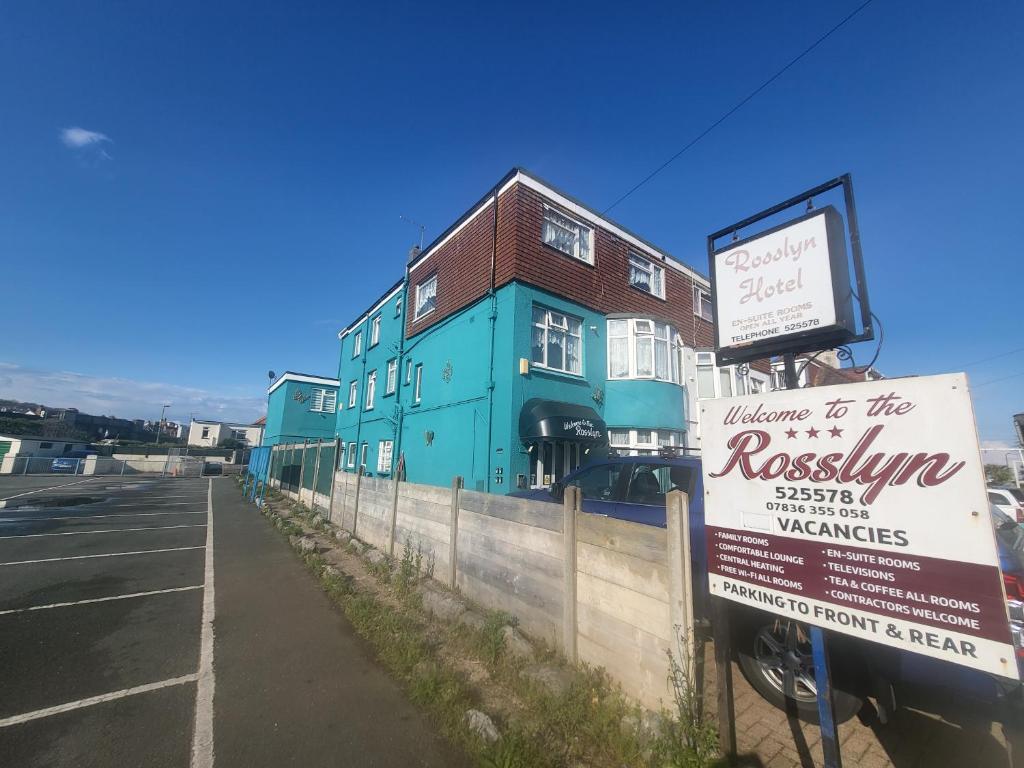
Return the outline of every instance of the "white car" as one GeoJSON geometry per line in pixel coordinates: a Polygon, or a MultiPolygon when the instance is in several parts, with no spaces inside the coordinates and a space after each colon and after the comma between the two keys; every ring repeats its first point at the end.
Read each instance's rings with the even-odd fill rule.
{"type": "Polygon", "coordinates": [[[995,506],[1002,512],[1019,523],[1024,523],[1024,492],[1017,488],[1009,487],[998,487],[988,486],[988,494],[989,502],[995,506]]]}

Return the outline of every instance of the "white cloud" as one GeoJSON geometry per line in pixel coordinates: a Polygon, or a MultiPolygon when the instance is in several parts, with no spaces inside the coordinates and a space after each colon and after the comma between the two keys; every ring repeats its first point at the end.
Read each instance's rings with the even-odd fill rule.
{"type": "Polygon", "coordinates": [[[131,419],[158,419],[163,404],[171,404],[166,417],[175,421],[187,421],[191,413],[200,418],[249,423],[265,414],[266,400],[260,395],[250,395],[243,392],[218,392],[172,384],[115,377],[94,376],[73,372],[32,369],[0,361],[0,398],[40,403],[52,408],[73,407],[89,414],[114,416],[131,419]]]}
{"type": "Polygon", "coordinates": [[[64,128],[60,134],[61,141],[69,148],[77,149],[112,141],[108,136],[100,132],[92,131],[79,127],[64,128]]]}

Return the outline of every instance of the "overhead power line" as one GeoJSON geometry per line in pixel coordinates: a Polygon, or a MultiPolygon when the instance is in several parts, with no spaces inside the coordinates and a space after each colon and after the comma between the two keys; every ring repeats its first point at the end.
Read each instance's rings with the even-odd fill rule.
{"type": "Polygon", "coordinates": [[[958,368],[967,368],[998,359],[1022,352],[1024,352],[1024,347],[1015,349],[968,363],[956,367],[958,368]]]}
{"type": "Polygon", "coordinates": [[[976,389],[982,387],[1001,382],[1010,379],[1022,376],[1024,376],[1024,372],[1017,372],[1019,373],[1012,374],[995,379],[984,382],[973,386],[972,389],[976,389]]]}
{"type": "Polygon", "coordinates": [[[719,125],[735,113],[776,80],[867,7],[874,0],[866,0],[839,22],[825,33],[769,78],[762,83],[739,102],[711,124],[677,152],[656,168],[603,211],[606,214],[644,185],[700,141],[719,125]]]}

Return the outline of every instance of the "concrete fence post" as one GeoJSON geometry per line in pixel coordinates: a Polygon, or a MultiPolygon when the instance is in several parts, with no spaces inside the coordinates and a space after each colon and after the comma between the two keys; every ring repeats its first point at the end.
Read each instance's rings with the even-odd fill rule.
{"type": "Polygon", "coordinates": [[[120,476],[124,476],[127,463],[127,459],[122,459],[121,469],[120,472],[120,476]]]}
{"type": "Polygon", "coordinates": [[[330,491],[328,507],[328,513],[327,517],[329,522],[333,522],[333,510],[335,489],[339,459],[340,443],[340,438],[336,438],[334,442],[334,449],[332,465],[330,472],[330,491]]]}
{"type": "Polygon", "coordinates": [[[691,569],[691,548],[689,518],[689,498],[685,492],[674,490],[667,495],[667,521],[668,543],[670,630],[673,636],[674,653],[680,666],[686,665],[689,680],[695,680],[695,649],[693,603],[693,581],[691,569]]]}
{"type": "Polygon", "coordinates": [[[311,503],[311,507],[314,512],[316,511],[316,500],[320,470],[322,447],[322,439],[317,438],[316,453],[312,486],[311,503]]]}
{"type": "Polygon", "coordinates": [[[308,438],[303,442],[300,454],[300,472],[297,493],[297,498],[301,504],[302,499],[302,493],[304,486],[305,464],[306,466],[305,458],[308,445],[308,438]]]}
{"type": "Polygon", "coordinates": [[[458,532],[459,502],[460,490],[463,486],[463,479],[460,475],[452,479],[451,490],[449,557],[448,585],[453,590],[457,589],[458,532]]]}
{"type": "Polygon", "coordinates": [[[398,472],[393,474],[392,485],[392,492],[390,518],[389,533],[389,548],[388,553],[390,557],[394,556],[397,522],[397,514],[399,494],[399,483],[398,472]]]}
{"type": "Polygon", "coordinates": [[[580,504],[580,489],[574,486],[566,486],[563,495],[563,551],[564,569],[563,592],[563,647],[566,658],[572,663],[577,663],[577,568],[576,519],[580,504]]]}
{"type": "Polygon", "coordinates": [[[353,538],[357,538],[356,530],[357,526],[359,506],[360,496],[360,491],[364,469],[363,465],[360,464],[357,468],[356,477],[355,494],[353,514],[353,520],[351,533],[353,538]]]}

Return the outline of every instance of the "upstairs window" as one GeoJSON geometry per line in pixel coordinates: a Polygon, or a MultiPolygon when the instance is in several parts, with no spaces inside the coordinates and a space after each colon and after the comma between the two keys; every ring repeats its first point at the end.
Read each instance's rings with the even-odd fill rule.
{"type": "Polygon", "coordinates": [[[534,305],[533,312],[531,358],[533,365],[540,367],[577,375],[581,375],[581,320],[577,318],[540,307],[534,305]]]}
{"type": "Polygon", "coordinates": [[[588,226],[559,212],[553,208],[545,206],[542,228],[542,241],[570,256],[589,264],[594,264],[593,251],[593,230],[588,226]]]}
{"type": "Polygon", "coordinates": [[[397,381],[397,359],[388,360],[387,366],[386,383],[386,389],[385,394],[389,395],[394,393],[396,391],[397,381]]]}
{"type": "Polygon", "coordinates": [[[421,403],[422,385],[422,364],[417,364],[415,367],[415,377],[414,394],[413,399],[415,403],[421,403]]]}
{"type": "Polygon", "coordinates": [[[348,408],[355,408],[357,403],[357,381],[354,380],[350,382],[349,399],[348,408]]]}
{"type": "Polygon", "coordinates": [[[336,405],[337,395],[335,391],[323,388],[313,388],[311,395],[312,404],[310,410],[315,412],[334,413],[336,409],[336,405]]]}
{"type": "Polygon", "coordinates": [[[693,286],[693,310],[695,315],[709,322],[713,322],[713,311],[710,291],[706,290],[695,284],[693,286]]]}
{"type": "Polygon", "coordinates": [[[357,357],[361,354],[362,350],[362,332],[360,331],[355,333],[353,337],[353,348],[352,357],[357,357]]]}
{"type": "Polygon", "coordinates": [[[395,313],[394,315],[396,318],[401,316],[403,300],[401,296],[396,300],[395,307],[395,313]]]}
{"type": "Polygon", "coordinates": [[[608,335],[609,379],[654,379],[681,384],[682,354],[683,345],[681,337],[673,326],[656,320],[638,318],[608,319],[608,335]]]}
{"type": "Polygon", "coordinates": [[[412,377],[413,362],[411,358],[407,358],[405,364],[405,368],[404,381],[405,385],[409,385],[411,383],[412,377]]]}
{"type": "Polygon", "coordinates": [[[661,299],[665,299],[664,268],[650,260],[633,253],[629,253],[629,284],[661,299]]]}
{"type": "Polygon", "coordinates": [[[371,330],[370,334],[369,347],[372,347],[378,344],[380,340],[381,316],[379,315],[374,317],[371,323],[371,330]]]}
{"type": "Polygon", "coordinates": [[[365,410],[371,410],[374,406],[375,393],[377,376],[377,371],[375,370],[369,373],[367,377],[366,391],[365,410]]]}
{"type": "Polygon", "coordinates": [[[357,444],[354,442],[348,444],[347,465],[350,468],[355,468],[355,463],[357,447],[357,444]]]}
{"type": "Polygon", "coordinates": [[[416,299],[414,319],[418,320],[436,309],[437,291],[437,276],[435,275],[416,286],[416,299]]]}

